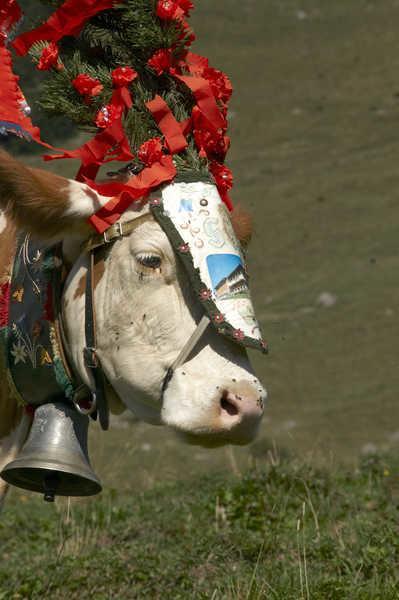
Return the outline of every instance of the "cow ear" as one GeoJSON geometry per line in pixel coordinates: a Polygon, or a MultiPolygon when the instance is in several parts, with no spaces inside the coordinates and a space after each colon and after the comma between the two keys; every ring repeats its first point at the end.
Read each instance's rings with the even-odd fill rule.
{"type": "Polygon", "coordinates": [[[236,235],[239,240],[245,249],[248,246],[251,240],[253,232],[253,221],[251,216],[249,212],[240,205],[238,205],[231,214],[231,221],[236,235]]]}
{"type": "Polygon", "coordinates": [[[0,206],[19,228],[29,232],[33,235],[45,239],[61,239],[67,235],[85,236],[92,230],[86,220],[103,205],[105,199],[85,184],[65,178],[44,170],[27,167],[4,151],[0,150],[0,206]]]}

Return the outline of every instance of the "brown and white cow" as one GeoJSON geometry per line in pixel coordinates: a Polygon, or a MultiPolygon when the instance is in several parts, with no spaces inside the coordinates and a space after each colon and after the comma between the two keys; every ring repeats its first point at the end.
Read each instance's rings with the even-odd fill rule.
{"type": "MultiPolygon", "coordinates": [[[[176,371],[161,401],[161,389],[165,374],[196,327],[202,310],[165,234],[149,213],[148,205],[143,204],[139,210],[128,210],[120,220],[127,221],[148,213],[148,219],[142,219],[130,236],[120,239],[95,266],[95,296],[98,351],[103,369],[111,386],[108,391],[111,411],[120,411],[128,407],[142,420],[157,425],[165,424],[173,428],[188,442],[212,447],[226,443],[245,444],[254,438],[261,419],[266,392],[253,373],[245,351],[237,345],[220,336],[209,327],[192,357],[176,371]],[[142,256],[155,256],[157,260],[147,261],[143,264],[142,256]]],[[[86,220],[108,200],[85,185],[44,171],[26,167],[5,152],[0,150],[0,283],[8,274],[12,262],[17,230],[24,230],[41,239],[51,241],[62,240],[65,259],[69,265],[69,273],[63,293],[62,306],[70,362],[83,381],[91,387],[92,383],[83,361],[84,333],[84,296],[87,256],[82,250],[82,243],[92,232],[86,220]]],[[[0,358],[0,469],[17,454],[29,427],[29,423],[13,400],[7,383],[4,361],[0,358]]],[[[249,232],[244,219],[232,219],[240,238],[247,236],[249,232]]]]}

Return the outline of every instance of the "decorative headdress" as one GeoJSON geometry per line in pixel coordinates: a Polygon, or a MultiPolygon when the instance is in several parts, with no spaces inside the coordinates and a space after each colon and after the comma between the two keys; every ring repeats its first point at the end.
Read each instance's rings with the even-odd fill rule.
{"type": "Polygon", "coordinates": [[[22,16],[16,0],[7,0],[4,8],[0,9],[0,77],[5,83],[0,89],[0,126],[4,131],[14,133],[56,150],[44,142],[30,120],[27,105],[12,69],[9,45],[20,55],[30,54],[39,70],[48,70],[49,76],[45,83],[40,104],[49,114],[66,116],[78,125],[93,132],[93,137],[78,149],[45,156],[45,160],[72,158],[80,159],[81,165],[76,177],[111,200],[89,220],[98,232],[102,232],[115,222],[134,200],[143,197],[162,184],[172,182],[178,174],[192,172],[201,177],[212,176],[227,207],[232,208],[228,193],[232,186],[232,174],[223,163],[230,143],[227,134],[227,113],[232,87],[227,75],[210,66],[207,58],[192,53],[188,50],[196,37],[187,22],[193,3],[189,0],[71,0],[52,2],[59,6],[41,26],[20,35],[10,42],[10,34],[22,16]],[[127,181],[96,184],[95,179],[101,166],[110,161],[124,162],[127,181]]]}

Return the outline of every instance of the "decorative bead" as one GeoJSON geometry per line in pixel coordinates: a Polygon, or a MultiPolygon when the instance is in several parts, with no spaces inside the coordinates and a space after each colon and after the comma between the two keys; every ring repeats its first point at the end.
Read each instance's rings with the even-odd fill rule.
{"type": "Polygon", "coordinates": [[[200,295],[201,300],[208,300],[211,298],[212,294],[211,289],[210,291],[207,287],[206,289],[201,290],[200,295]]]}
{"type": "Polygon", "coordinates": [[[213,319],[216,324],[220,324],[224,322],[225,319],[223,314],[219,313],[215,315],[214,315],[213,319]]]}
{"type": "Polygon", "coordinates": [[[205,199],[201,199],[200,201],[200,205],[204,207],[208,206],[208,201],[205,199]]]}
{"type": "Polygon", "coordinates": [[[234,332],[234,338],[241,341],[244,339],[245,335],[243,331],[239,329],[236,329],[234,332]]]}

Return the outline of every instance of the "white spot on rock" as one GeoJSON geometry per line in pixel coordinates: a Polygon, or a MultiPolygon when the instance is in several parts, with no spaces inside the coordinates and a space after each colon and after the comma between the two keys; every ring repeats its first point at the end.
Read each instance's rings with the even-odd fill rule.
{"type": "Polygon", "coordinates": [[[296,16],[298,20],[304,20],[308,18],[308,14],[303,10],[299,10],[296,12],[296,16]]]}
{"type": "Polygon", "coordinates": [[[392,443],[399,443],[399,430],[398,430],[389,435],[389,441],[392,443]]]}
{"type": "Polygon", "coordinates": [[[334,306],[337,302],[337,296],[329,292],[323,292],[318,296],[317,301],[317,303],[322,306],[328,308],[334,306]]]}
{"type": "Polygon", "coordinates": [[[364,455],[371,455],[376,454],[378,450],[377,446],[373,443],[370,442],[363,445],[361,452],[364,455]]]}

